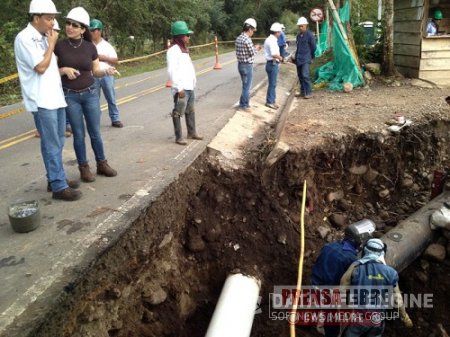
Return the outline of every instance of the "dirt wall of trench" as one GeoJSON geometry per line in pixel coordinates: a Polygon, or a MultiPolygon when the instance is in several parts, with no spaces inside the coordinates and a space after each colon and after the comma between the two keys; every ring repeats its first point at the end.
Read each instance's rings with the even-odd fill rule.
{"type": "MultiPolygon", "coordinates": [[[[268,319],[268,295],[275,285],[295,284],[297,276],[299,231],[298,226],[302,184],[306,179],[308,186],[306,225],[306,268],[303,281],[308,284],[311,265],[324,243],[339,238],[345,225],[366,217],[375,221],[380,235],[428,202],[433,170],[445,166],[450,157],[448,121],[425,120],[398,135],[356,134],[326,141],[321,147],[294,150],[268,170],[263,166],[266,144],[247,149],[248,162],[245,170],[233,171],[222,169],[218,161],[204,154],[148,207],[126,233],[87,269],[79,272],[76,282],[69,283],[45,323],[32,336],[116,337],[135,336],[204,336],[225,278],[229,273],[239,271],[262,279],[262,313],[256,315],[252,337],[288,335],[288,323],[268,319]]],[[[445,306],[449,301],[449,258],[442,262],[430,262],[424,272],[429,278],[421,281],[416,276],[420,261],[402,274],[402,286],[412,292],[422,288],[445,295],[435,297],[435,309],[426,314],[419,310],[411,312],[414,321],[423,323],[413,332],[403,331],[399,322],[388,326],[393,335],[430,337],[436,331],[436,323],[443,323],[448,315],[445,306]]],[[[448,241],[441,236],[441,243],[448,246],[448,241]]],[[[308,328],[308,333],[315,335],[314,329],[308,328]]]]}

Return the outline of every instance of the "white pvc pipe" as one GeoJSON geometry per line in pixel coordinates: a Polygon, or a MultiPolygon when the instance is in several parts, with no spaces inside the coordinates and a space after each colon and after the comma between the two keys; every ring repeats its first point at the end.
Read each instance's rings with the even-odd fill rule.
{"type": "Polygon", "coordinates": [[[254,316],[258,299],[260,288],[260,281],[255,278],[241,274],[234,274],[227,277],[210,323],[205,337],[246,337],[250,336],[254,316]]]}

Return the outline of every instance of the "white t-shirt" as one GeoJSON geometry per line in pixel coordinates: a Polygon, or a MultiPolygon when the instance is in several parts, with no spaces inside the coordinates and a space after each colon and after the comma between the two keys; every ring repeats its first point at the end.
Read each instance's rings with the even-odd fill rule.
{"type": "Polygon", "coordinates": [[[194,90],[196,83],[196,78],[195,69],[193,65],[189,53],[183,53],[178,45],[174,45],[168,49],[167,54],[167,59],[168,71],[169,77],[172,82],[172,91],[177,92],[183,90],[194,90]]]}
{"type": "MultiPolygon", "coordinates": [[[[96,46],[98,54],[113,58],[117,58],[117,54],[114,48],[109,42],[102,38],[102,39],[96,46]]],[[[113,65],[103,61],[100,61],[100,68],[103,70],[107,69],[113,65]]]]}
{"type": "Polygon", "coordinates": [[[48,43],[47,38],[40,33],[30,24],[16,36],[14,47],[16,61],[20,82],[25,108],[29,111],[37,111],[38,107],[50,110],[62,108],[67,106],[64,96],[56,57],[53,52],[49,66],[43,74],[39,74],[33,69],[44,59],[44,55],[48,47],[48,43]]]}
{"type": "Polygon", "coordinates": [[[264,49],[265,57],[267,61],[273,60],[273,55],[280,55],[280,51],[279,49],[277,37],[276,37],[272,34],[266,38],[266,39],[264,43],[264,49]]]}

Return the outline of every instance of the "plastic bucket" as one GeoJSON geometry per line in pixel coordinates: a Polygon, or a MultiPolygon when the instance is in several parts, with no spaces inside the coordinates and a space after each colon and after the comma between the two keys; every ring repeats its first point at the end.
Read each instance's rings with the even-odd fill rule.
{"type": "Polygon", "coordinates": [[[34,200],[28,201],[15,203],[10,205],[8,211],[9,219],[12,227],[15,232],[21,233],[25,233],[30,232],[36,229],[40,224],[40,212],[38,202],[39,201],[34,200]]]}

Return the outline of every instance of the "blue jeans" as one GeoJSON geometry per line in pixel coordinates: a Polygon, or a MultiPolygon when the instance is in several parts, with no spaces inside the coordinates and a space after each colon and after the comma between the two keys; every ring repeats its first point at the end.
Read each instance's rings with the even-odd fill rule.
{"type": "Polygon", "coordinates": [[[250,106],[250,89],[252,85],[253,71],[253,64],[249,63],[238,63],[238,70],[241,77],[242,83],[242,92],[240,97],[239,106],[242,108],[249,108],[250,106]]]}
{"type": "Polygon", "coordinates": [[[108,105],[108,110],[111,122],[120,121],[118,106],[117,108],[115,93],[114,84],[115,86],[115,80],[114,76],[104,76],[103,78],[95,78],[99,99],[101,95],[100,87],[103,92],[108,105]]]}
{"type": "Polygon", "coordinates": [[[85,124],[91,140],[91,144],[97,162],[105,159],[103,144],[100,132],[100,119],[101,113],[99,99],[97,90],[93,84],[90,88],[82,92],[75,92],[71,90],[64,89],[65,98],[68,105],[66,109],[72,130],[73,136],[73,144],[79,166],[85,164],[88,162],[86,154],[85,135],[85,124]]]}
{"type": "Polygon", "coordinates": [[[47,178],[51,185],[52,191],[57,192],[62,190],[68,187],[63,166],[62,154],[65,138],[66,113],[64,108],[49,110],[39,107],[37,111],[32,112],[36,127],[40,135],[41,152],[46,170],[47,174],[47,178]]]}
{"type": "Polygon", "coordinates": [[[378,326],[353,325],[348,326],[344,333],[345,337],[382,337],[384,330],[384,322],[383,322],[378,326]]]}
{"type": "Polygon", "coordinates": [[[288,54],[284,45],[283,46],[279,46],[280,52],[280,56],[284,58],[288,56],[289,54],[289,52],[288,54]]]}
{"type": "Polygon", "coordinates": [[[297,65],[297,72],[299,80],[300,86],[300,91],[302,95],[311,95],[312,93],[312,83],[310,77],[310,63],[303,63],[305,64],[297,65]]]}
{"type": "Polygon", "coordinates": [[[276,90],[277,78],[279,70],[279,66],[277,62],[273,61],[267,61],[265,69],[268,76],[268,85],[266,99],[266,103],[270,104],[274,104],[276,100],[276,90]]]}

